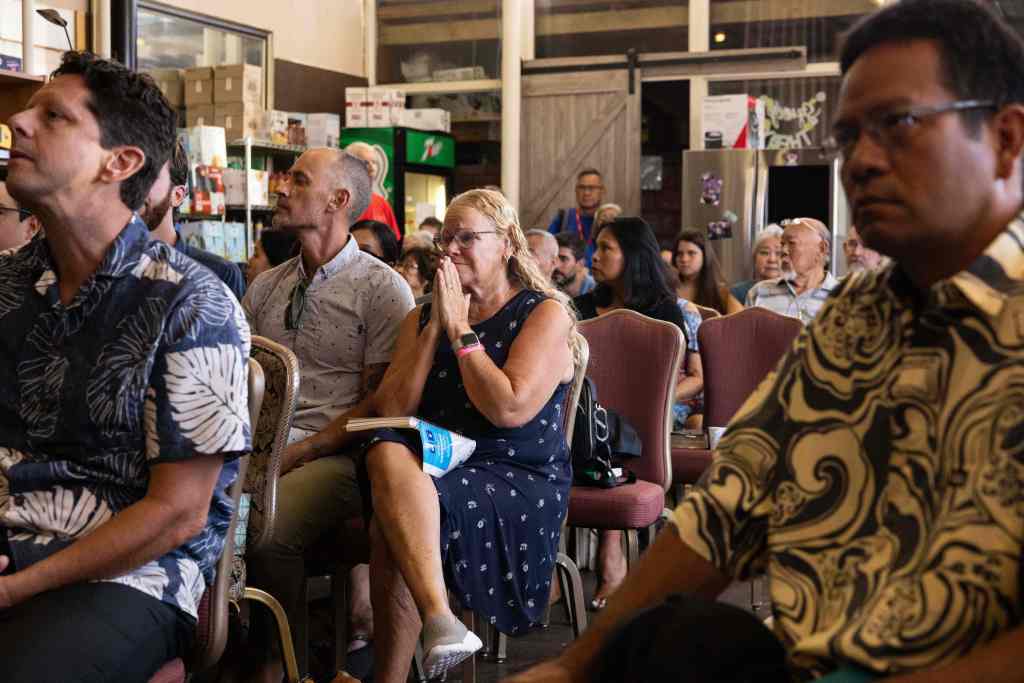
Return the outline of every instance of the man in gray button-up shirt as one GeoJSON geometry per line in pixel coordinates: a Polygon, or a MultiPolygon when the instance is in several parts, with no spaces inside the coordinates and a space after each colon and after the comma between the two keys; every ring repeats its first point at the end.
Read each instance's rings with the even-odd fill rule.
{"type": "MultiPolygon", "coordinates": [[[[288,448],[283,458],[275,532],[269,549],[249,558],[250,583],[265,589],[280,600],[289,618],[302,668],[306,632],[301,618],[305,572],[304,552],[347,518],[358,516],[361,509],[353,459],[345,450],[351,440],[343,427],[348,418],[369,416],[366,400],[377,386],[389,363],[401,322],[414,306],[413,294],[402,277],[379,260],[363,252],[349,234],[350,225],[366,208],[371,186],[364,162],[338,149],[316,149],[305,152],[292,167],[289,180],[280,196],[274,218],[275,226],[297,235],[302,254],[257,277],[242,302],[253,332],[289,347],[299,359],[301,377],[299,397],[288,448]]],[[[353,587],[353,630],[369,637],[371,626],[368,585],[363,569],[353,587]]],[[[279,660],[266,665],[278,670],[279,660]]]]}

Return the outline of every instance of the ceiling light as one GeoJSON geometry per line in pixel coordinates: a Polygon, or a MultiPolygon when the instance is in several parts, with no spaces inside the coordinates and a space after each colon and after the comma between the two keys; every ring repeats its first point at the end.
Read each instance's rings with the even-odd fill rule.
{"type": "Polygon", "coordinates": [[[726,40],[726,34],[723,32],[719,32],[714,34],[714,43],[724,43],[726,40]]]}

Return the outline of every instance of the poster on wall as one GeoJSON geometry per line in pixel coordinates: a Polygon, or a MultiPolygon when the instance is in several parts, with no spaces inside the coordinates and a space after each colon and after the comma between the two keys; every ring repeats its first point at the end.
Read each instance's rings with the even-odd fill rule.
{"type": "Polygon", "coordinates": [[[827,97],[825,91],[820,91],[798,106],[790,106],[776,99],[766,95],[759,98],[764,104],[766,149],[782,149],[803,148],[815,146],[815,138],[822,136],[816,134],[823,118],[827,97]]]}
{"type": "Polygon", "coordinates": [[[394,191],[394,155],[395,149],[393,128],[345,128],[341,134],[340,146],[343,148],[353,142],[359,141],[369,144],[374,151],[377,157],[378,172],[374,182],[373,192],[382,196],[391,203],[394,191]]]}

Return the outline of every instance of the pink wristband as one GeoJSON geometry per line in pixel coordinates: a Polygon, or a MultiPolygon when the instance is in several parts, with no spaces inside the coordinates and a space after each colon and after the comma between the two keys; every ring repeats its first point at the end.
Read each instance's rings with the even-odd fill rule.
{"type": "Polygon", "coordinates": [[[457,358],[461,358],[475,351],[482,349],[484,347],[479,343],[475,343],[461,348],[456,351],[457,358]]]}

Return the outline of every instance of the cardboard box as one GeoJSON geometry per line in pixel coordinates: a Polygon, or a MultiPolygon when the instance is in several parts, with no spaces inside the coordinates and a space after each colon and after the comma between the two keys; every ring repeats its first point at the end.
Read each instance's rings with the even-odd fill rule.
{"type": "Polygon", "coordinates": [[[486,78],[486,74],[483,66],[468,67],[434,70],[432,73],[432,80],[437,81],[452,81],[481,80],[486,78]]]}
{"type": "Polygon", "coordinates": [[[223,168],[226,164],[227,156],[225,134],[224,128],[211,126],[198,126],[189,128],[189,160],[191,166],[209,166],[223,168]]]}
{"type": "Polygon", "coordinates": [[[223,180],[223,168],[203,165],[192,166],[192,189],[189,208],[189,213],[210,216],[219,216],[223,214],[225,209],[225,196],[223,180]]]}
{"type": "Polygon", "coordinates": [[[306,130],[307,114],[300,112],[287,112],[288,123],[287,136],[287,143],[294,145],[306,145],[306,130]]]}
{"type": "Polygon", "coordinates": [[[312,113],[307,115],[306,128],[306,135],[307,145],[313,147],[338,147],[340,138],[341,122],[339,115],[330,113],[312,113]]]}
{"type": "Polygon", "coordinates": [[[213,72],[212,67],[196,67],[185,70],[184,74],[185,106],[190,107],[196,105],[210,105],[214,103],[213,97],[214,93],[213,72]]]}
{"type": "Polygon", "coordinates": [[[401,112],[405,110],[405,92],[401,90],[385,88],[367,88],[367,120],[366,127],[390,127],[400,125],[401,112]]]}
{"type": "Polygon", "coordinates": [[[237,263],[247,261],[246,246],[245,224],[237,222],[228,222],[223,224],[224,240],[224,257],[229,261],[237,263]]]}
{"type": "Polygon", "coordinates": [[[214,71],[214,104],[244,103],[263,106],[263,73],[262,68],[248,64],[217,66],[214,71]]]}
{"type": "Polygon", "coordinates": [[[709,96],[703,99],[702,136],[705,149],[731,148],[736,149],[759,149],[764,147],[764,106],[761,100],[743,94],[739,95],[709,96]]]}
{"type": "Polygon", "coordinates": [[[219,221],[195,221],[180,224],[180,236],[188,244],[219,256],[224,257],[225,251],[225,239],[224,224],[219,221]]]}
{"type": "Polygon", "coordinates": [[[186,108],[186,125],[190,128],[200,126],[212,126],[216,125],[216,115],[214,105],[193,105],[186,108]]]}
{"type": "MultiPolygon", "coordinates": [[[[225,169],[223,173],[223,180],[225,196],[226,205],[245,205],[245,171],[241,169],[225,169]]],[[[249,200],[251,205],[264,206],[269,205],[269,175],[266,171],[250,170],[248,176],[248,182],[249,200]]]]}
{"type": "Polygon", "coordinates": [[[153,69],[145,72],[152,77],[158,87],[167,99],[170,105],[174,108],[179,109],[185,105],[185,83],[183,70],[177,69],[153,69]]]}
{"type": "Polygon", "coordinates": [[[399,125],[418,130],[435,132],[440,131],[448,133],[451,128],[451,119],[450,114],[447,110],[439,109],[407,109],[402,111],[399,125]]]}
{"type": "Polygon", "coordinates": [[[260,139],[260,131],[263,121],[263,110],[254,104],[240,102],[236,103],[214,105],[214,125],[225,128],[225,139],[230,142],[241,139],[248,135],[256,139],[260,139]]]}
{"type": "Polygon", "coordinates": [[[276,110],[265,110],[262,116],[262,122],[259,128],[259,138],[276,144],[286,144],[288,132],[288,116],[287,112],[276,110]]]}
{"type": "Polygon", "coordinates": [[[345,114],[345,128],[357,128],[368,127],[368,112],[370,105],[367,88],[348,87],[346,91],[345,114]]]}

